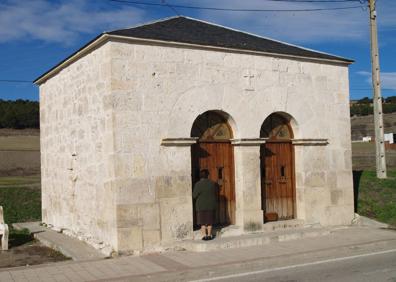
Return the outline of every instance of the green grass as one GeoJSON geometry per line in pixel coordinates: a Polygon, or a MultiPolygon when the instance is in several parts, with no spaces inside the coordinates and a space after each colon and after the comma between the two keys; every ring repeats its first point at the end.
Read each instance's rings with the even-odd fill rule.
{"type": "Polygon", "coordinates": [[[16,222],[39,221],[41,220],[41,191],[39,186],[37,186],[39,179],[36,175],[35,177],[0,177],[0,183],[7,186],[0,186],[0,204],[3,208],[4,212],[4,219],[7,224],[11,224],[16,222]],[[27,186],[17,186],[22,184],[27,186]]]}
{"type": "Polygon", "coordinates": [[[29,185],[31,184],[36,185],[40,183],[40,176],[38,175],[35,175],[31,176],[13,176],[7,177],[9,176],[4,177],[0,177],[0,186],[12,186],[29,185]]]}
{"type": "Polygon", "coordinates": [[[357,212],[361,215],[363,215],[391,225],[396,226],[396,171],[388,171],[388,179],[377,179],[375,171],[363,171],[358,186],[358,201],[357,212]]]}

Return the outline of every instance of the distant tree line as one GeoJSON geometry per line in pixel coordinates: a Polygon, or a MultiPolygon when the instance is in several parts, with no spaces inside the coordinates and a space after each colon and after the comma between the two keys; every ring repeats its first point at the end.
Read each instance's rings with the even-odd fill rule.
{"type": "MultiPolygon", "coordinates": [[[[353,102],[355,103],[351,103],[350,110],[350,115],[352,116],[356,115],[357,116],[362,116],[369,115],[373,114],[373,100],[367,97],[363,98],[359,100],[353,102]]],[[[396,96],[390,96],[392,97],[383,98],[383,113],[391,113],[396,112],[396,96]]]]}
{"type": "Polygon", "coordinates": [[[33,128],[39,128],[39,102],[19,99],[15,101],[8,100],[4,100],[0,99],[0,128],[12,128],[16,129],[33,128]]]}

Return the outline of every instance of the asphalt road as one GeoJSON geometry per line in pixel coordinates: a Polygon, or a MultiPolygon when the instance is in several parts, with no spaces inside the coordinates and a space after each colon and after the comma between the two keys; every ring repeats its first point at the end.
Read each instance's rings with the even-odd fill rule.
{"type": "Polygon", "coordinates": [[[255,269],[244,272],[242,267],[239,273],[227,275],[221,275],[199,280],[191,280],[194,281],[277,281],[287,282],[308,281],[319,281],[323,282],[330,281],[373,281],[377,282],[382,281],[396,281],[396,249],[358,255],[321,260],[308,263],[290,265],[281,267],[262,269],[255,269]]]}
{"type": "Polygon", "coordinates": [[[341,282],[345,281],[396,282],[396,239],[381,241],[376,241],[366,244],[343,246],[332,248],[324,248],[319,250],[296,253],[292,254],[237,262],[229,264],[220,264],[206,267],[188,268],[181,270],[142,276],[129,279],[122,279],[114,281],[142,281],[147,282],[156,281],[185,281],[198,282],[221,281],[279,281],[283,282],[318,281],[323,282],[334,281],[341,282]]]}

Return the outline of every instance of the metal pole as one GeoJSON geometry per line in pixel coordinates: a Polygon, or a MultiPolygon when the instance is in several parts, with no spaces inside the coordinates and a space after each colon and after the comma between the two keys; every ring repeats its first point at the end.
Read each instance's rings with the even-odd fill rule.
{"type": "Polygon", "coordinates": [[[375,136],[376,150],[376,169],[378,178],[387,178],[384,136],[383,118],[382,105],[381,91],[380,84],[380,72],[379,61],[378,40],[377,34],[376,11],[376,4],[377,0],[369,0],[370,22],[371,46],[372,79],[372,83],[374,92],[373,95],[374,117],[375,136]]]}

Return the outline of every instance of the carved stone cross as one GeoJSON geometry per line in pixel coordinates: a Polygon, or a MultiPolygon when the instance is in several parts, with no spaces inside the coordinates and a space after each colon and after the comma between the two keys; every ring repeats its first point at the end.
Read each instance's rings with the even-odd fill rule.
{"type": "Polygon", "coordinates": [[[248,91],[254,91],[253,80],[255,77],[255,76],[250,70],[246,70],[244,73],[243,77],[245,80],[245,90],[248,91]]]}

